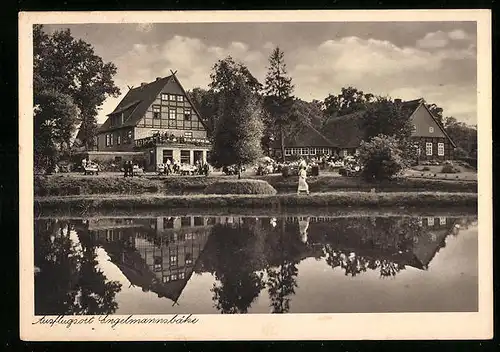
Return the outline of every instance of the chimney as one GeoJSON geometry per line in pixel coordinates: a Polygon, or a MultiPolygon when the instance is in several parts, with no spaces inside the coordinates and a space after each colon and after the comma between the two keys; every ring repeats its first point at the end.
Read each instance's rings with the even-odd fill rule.
{"type": "Polygon", "coordinates": [[[394,100],[396,104],[401,104],[402,102],[402,100],[400,99],[396,99],[394,100]]]}
{"type": "Polygon", "coordinates": [[[148,84],[145,82],[141,82],[141,87],[142,87],[148,84]]]}
{"type": "Polygon", "coordinates": [[[162,79],[161,77],[156,77],[156,81],[158,81],[162,79]]]}

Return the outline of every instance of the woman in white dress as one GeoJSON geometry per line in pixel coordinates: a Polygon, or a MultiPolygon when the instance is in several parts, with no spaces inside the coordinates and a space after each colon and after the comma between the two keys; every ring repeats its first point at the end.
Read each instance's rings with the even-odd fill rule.
{"type": "Polygon", "coordinates": [[[308,230],[310,218],[308,217],[304,218],[301,218],[299,221],[299,227],[300,239],[302,243],[307,243],[308,239],[308,230]]]}
{"type": "Polygon", "coordinates": [[[306,181],[307,175],[306,169],[303,167],[301,167],[299,171],[299,176],[297,194],[299,195],[301,191],[305,191],[308,195],[309,193],[309,189],[308,185],[306,181]]]}

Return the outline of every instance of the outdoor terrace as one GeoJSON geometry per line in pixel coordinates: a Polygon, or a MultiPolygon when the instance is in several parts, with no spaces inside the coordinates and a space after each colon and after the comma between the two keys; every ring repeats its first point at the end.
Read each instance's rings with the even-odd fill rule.
{"type": "Polygon", "coordinates": [[[186,144],[198,146],[202,146],[209,147],[211,142],[208,139],[204,138],[180,137],[160,135],[155,135],[157,136],[153,136],[135,140],[135,147],[140,148],[148,147],[152,147],[160,145],[171,145],[186,144]]]}

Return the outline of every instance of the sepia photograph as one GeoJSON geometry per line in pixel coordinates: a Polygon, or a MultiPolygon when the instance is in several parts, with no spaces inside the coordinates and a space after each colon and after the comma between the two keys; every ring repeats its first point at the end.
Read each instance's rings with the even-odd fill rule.
{"type": "Polygon", "coordinates": [[[20,18],[20,208],[21,338],[28,340],[77,340],[302,339],[487,338],[492,336],[491,47],[489,11],[476,10],[458,11],[286,11],[276,20],[276,11],[109,13],[21,13],[20,18]],[[376,327],[360,332],[360,322],[376,327]]]}

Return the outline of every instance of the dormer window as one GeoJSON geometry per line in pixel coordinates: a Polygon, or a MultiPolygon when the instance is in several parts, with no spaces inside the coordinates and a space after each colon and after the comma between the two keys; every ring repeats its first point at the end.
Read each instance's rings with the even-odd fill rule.
{"type": "Polygon", "coordinates": [[[433,133],[434,131],[434,127],[430,126],[432,127],[429,127],[429,133],[433,133]]]}

